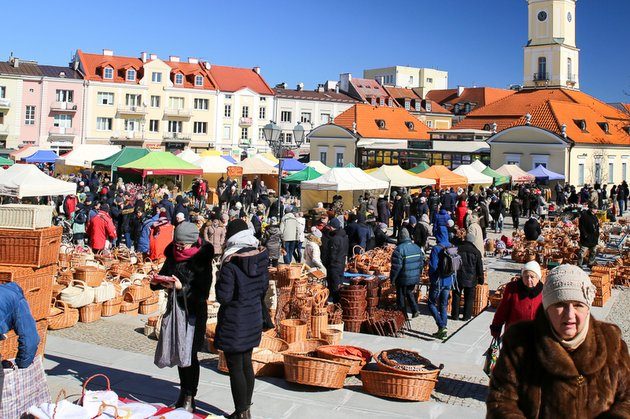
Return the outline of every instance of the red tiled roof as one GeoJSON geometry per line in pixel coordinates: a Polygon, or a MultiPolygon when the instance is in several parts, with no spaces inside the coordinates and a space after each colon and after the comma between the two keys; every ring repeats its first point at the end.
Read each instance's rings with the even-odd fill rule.
{"type": "Polygon", "coordinates": [[[623,103],[622,105],[626,110],[626,112],[630,113],[630,103],[623,103]]]}
{"type": "Polygon", "coordinates": [[[373,97],[377,99],[383,98],[387,99],[390,97],[386,90],[375,80],[369,79],[356,78],[352,78],[350,82],[355,89],[363,100],[369,103],[373,97]]]}
{"type": "Polygon", "coordinates": [[[412,140],[429,140],[428,127],[409,112],[402,108],[380,107],[376,107],[366,104],[356,104],[335,118],[334,123],[350,130],[354,129],[352,124],[356,122],[356,131],[361,137],[366,138],[401,139],[412,140]],[[379,128],[377,121],[385,120],[385,128],[379,128]],[[409,121],[413,123],[413,129],[409,129],[408,125],[409,121]]]}
{"type": "Polygon", "coordinates": [[[174,75],[180,71],[184,76],[184,86],[178,85],[177,86],[186,88],[207,89],[216,90],[216,84],[202,62],[196,63],[164,61],[172,68],[171,76],[171,80],[174,84],[174,75]],[[194,78],[198,75],[203,76],[203,86],[196,86],[194,78]]]}
{"type": "Polygon", "coordinates": [[[485,106],[509,96],[515,93],[515,91],[511,90],[488,87],[474,87],[470,88],[464,88],[462,94],[458,96],[458,89],[453,89],[433,90],[427,93],[427,99],[433,100],[443,105],[451,105],[453,106],[458,103],[475,103],[479,107],[485,106]]]}
{"type": "Polygon", "coordinates": [[[234,92],[244,88],[248,88],[262,95],[273,95],[273,91],[265,81],[260,74],[256,73],[253,69],[214,65],[212,65],[209,71],[221,91],[234,92]]]}
{"type": "MultiPolygon", "coordinates": [[[[383,87],[388,93],[392,97],[396,100],[402,100],[406,99],[415,100],[422,100],[421,96],[418,93],[415,89],[395,87],[383,86],[383,87]]],[[[428,102],[431,103],[431,109],[430,113],[436,113],[451,114],[451,112],[442,106],[438,103],[432,100],[427,99],[428,102]]],[[[427,112],[426,107],[422,107],[421,112],[427,112]]],[[[410,111],[414,111],[413,107],[410,111]]],[[[404,108],[404,101],[402,105],[404,108]]]]}

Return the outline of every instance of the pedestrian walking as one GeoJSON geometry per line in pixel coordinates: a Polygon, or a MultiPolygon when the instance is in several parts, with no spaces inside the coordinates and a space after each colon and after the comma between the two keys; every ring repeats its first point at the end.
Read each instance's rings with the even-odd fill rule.
{"type": "Polygon", "coordinates": [[[460,300],[463,293],[464,303],[463,321],[467,321],[471,319],[475,293],[475,286],[484,284],[484,278],[483,259],[482,254],[474,244],[475,236],[469,233],[463,242],[458,247],[458,254],[461,258],[461,265],[457,273],[456,278],[457,287],[453,288],[453,295],[451,307],[451,316],[452,320],[459,320],[460,310],[460,300]]]}
{"type": "Polygon", "coordinates": [[[404,314],[407,319],[407,312],[410,311],[413,318],[419,316],[419,310],[417,304],[417,298],[414,294],[415,287],[419,282],[420,277],[424,263],[424,253],[422,249],[411,241],[408,229],[402,228],[399,238],[399,242],[391,257],[391,269],[390,278],[394,287],[396,288],[396,298],[398,307],[404,314]]]}
{"type": "Polygon", "coordinates": [[[451,289],[453,285],[454,275],[459,267],[453,266],[452,259],[449,253],[451,246],[448,237],[448,230],[445,228],[438,228],[435,236],[437,243],[431,250],[429,262],[429,276],[430,282],[428,304],[429,309],[438,327],[438,331],[432,335],[440,339],[445,339],[447,336],[447,307],[451,289]]]}
{"type": "Polygon", "coordinates": [[[579,219],[580,243],[580,252],[578,260],[578,266],[583,266],[585,254],[588,252],[588,256],[587,263],[589,267],[594,264],[596,255],[596,248],[599,242],[599,220],[596,215],[597,213],[597,206],[592,202],[588,202],[588,210],[583,210],[579,219]]]}

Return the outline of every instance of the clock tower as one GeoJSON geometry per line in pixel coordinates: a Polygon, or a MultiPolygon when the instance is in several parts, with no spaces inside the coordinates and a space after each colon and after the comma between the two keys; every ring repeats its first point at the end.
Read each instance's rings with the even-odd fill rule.
{"type": "Polygon", "coordinates": [[[528,42],[524,51],[524,86],[531,88],[566,88],[579,89],[579,50],[576,46],[575,13],[577,0],[527,0],[529,13],[528,28],[528,42]]]}

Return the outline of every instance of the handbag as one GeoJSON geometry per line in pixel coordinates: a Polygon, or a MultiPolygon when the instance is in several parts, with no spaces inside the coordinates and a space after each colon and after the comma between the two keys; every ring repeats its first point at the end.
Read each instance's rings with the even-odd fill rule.
{"type": "Polygon", "coordinates": [[[195,317],[189,314],[187,308],[182,309],[177,302],[177,292],[173,290],[170,293],[167,309],[162,318],[159,337],[154,358],[154,364],[160,368],[177,366],[180,367],[187,367],[191,365],[192,352],[195,328],[195,317]]]}
{"type": "Polygon", "coordinates": [[[0,418],[20,418],[31,406],[35,406],[45,403],[49,403],[51,400],[44,370],[41,356],[37,356],[29,367],[23,369],[19,369],[15,367],[11,369],[3,369],[4,383],[0,382],[0,390],[2,394],[0,402],[0,418]]]}
{"type": "Polygon", "coordinates": [[[99,303],[111,300],[116,297],[116,288],[113,283],[104,281],[100,286],[94,288],[94,303],[99,303]]]}
{"type": "Polygon", "coordinates": [[[62,301],[66,303],[73,308],[79,308],[94,302],[94,288],[88,286],[85,282],[78,280],[73,280],[68,287],[61,291],[59,298],[62,301]]]}
{"type": "Polygon", "coordinates": [[[497,360],[499,356],[501,342],[500,338],[493,338],[492,342],[487,350],[484,354],[485,360],[483,369],[484,373],[490,377],[493,369],[494,369],[497,360]]]}

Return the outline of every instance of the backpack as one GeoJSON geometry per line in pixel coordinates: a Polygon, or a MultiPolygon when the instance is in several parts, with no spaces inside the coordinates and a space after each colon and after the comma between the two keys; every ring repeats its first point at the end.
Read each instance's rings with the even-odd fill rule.
{"type": "Polygon", "coordinates": [[[85,224],[88,220],[88,218],[84,211],[77,211],[77,212],[74,219],[74,223],[79,224],[85,224]]]}
{"type": "Polygon", "coordinates": [[[438,272],[439,278],[445,278],[450,276],[456,273],[460,268],[462,264],[462,260],[460,254],[459,256],[457,247],[452,246],[442,248],[439,254],[438,268],[438,272]]]}

